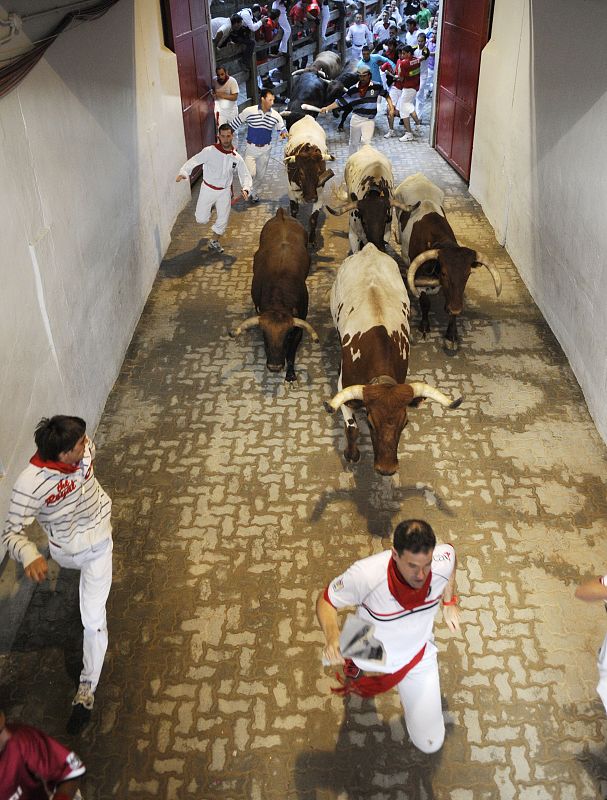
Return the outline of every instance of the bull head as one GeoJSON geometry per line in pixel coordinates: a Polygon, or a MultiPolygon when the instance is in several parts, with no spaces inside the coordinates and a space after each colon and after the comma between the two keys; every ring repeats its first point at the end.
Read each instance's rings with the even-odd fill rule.
{"type": "Polygon", "coordinates": [[[414,296],[418,297],[424,288],[443,288],[448,312],[456,315],[460,313],[463,307],[463,292],[472,267],[485,266],[493,278],[497,297],[501,294],[502,286],[501,276],[485,255],[477,251],[456,247],[434,248],[426,251],[418,255],[410,264],[407,275],[407,282],[409,289],[414,296]],[[416,283],[416,274],[423,264],[430,261],[439,261],[439,277],[425,277],[416,283]]]}
{"type": "Polygon", "coordinates": [[[286,340],[288,335],[296,329],[302,329],[307,331],[315,342],[319,341],[318,335],[312,326],[306,321],[282,311],[266,311],[257,316],[249,318],[235,328],[229,331],[229,335],[234,338],[240,335],[243,331],[256,326],[260,327],[263,335],[268,369],[274,372],[280,371],[284,367],[286,340]]]}
{"type": "Polygon", "coordinates": [[[422,382],[412,382],[408,384],[382,383],[349,386],[339,392],[328,402],[323,405],[329,413],[334,413],[342,404],[357,401],[365,405],[374,454],[374,468],[380,474],[388,476],[394,474],[398,468],[398,446],[401,433],[408,422],[407,410],[410,405],[416,405],[425,398],[431,399],[450,409],[458,408],[462,401],[462,397],[453,400],[434,387],[422,382]]]}

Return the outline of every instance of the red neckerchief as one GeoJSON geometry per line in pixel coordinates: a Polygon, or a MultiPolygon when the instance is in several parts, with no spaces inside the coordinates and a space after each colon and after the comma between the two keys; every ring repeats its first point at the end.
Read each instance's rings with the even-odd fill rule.
{"type": "Polygon", "coordinates": [[[67,464],[62,462],[48,461],[43,460],[38,451],[30,458],[30,463],[36,466],[58,471],[64,474],[71,474],[79,470],[79,464],[67,464]]]}
{"type": "Polygon", "coordinates": [[[360,83],[359,83],[358,87],[359,95],[364,98],[372,82],[368,82],[370,83],[365,87],[361,87],[360,83]]]}
{"type": "Polygon", "coordinates": [[[394,558],[390,558],[387,571],[388,588],[391,594],[405,610],[410,610],[424,603],[428,594],[432,576],[432,572],[430,571],[423,585],[418,589],[413,589],[403,578],[397,568],[394,558]]]}
{"type": "Polygon", "coordinates": [[[233,148],[229,150],[225,150],[219,143],[214,143],[214,147],[219,150],[220,153],[225,154],[233,154],[236,152],[233,148]]]}

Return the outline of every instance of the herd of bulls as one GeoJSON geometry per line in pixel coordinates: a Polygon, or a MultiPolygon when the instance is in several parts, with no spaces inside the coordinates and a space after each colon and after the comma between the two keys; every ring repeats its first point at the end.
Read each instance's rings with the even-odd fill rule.
{"type": "MultiPolygon", "coordinates": [[[[410,342],[410,304],[407,289],[420,300],[422,334],[429,330],[429,295],[442,290],[449,321],[445,336],[446,346],[457,347],[457,319],[462,311],[465,285],[473,269],[485,265],[493,279],[498,297],[501,291],[500,274],[482,253],[459,245],[443,211],[444,193],[421,173],[410,176],[395,188],[390,160],[367,144],[347,159],[344,174],[343,206],[326,209],[333,214],[349,213],[349,241],[352,254],[339,267],[331,294],[331,313],[341,341],[341,366],[336,395],[324,405],[328,412],[343,411],[347,443],[344,457],[353,463],[361,458],[357,443],[359,433],[354,412],[364,407],[372,440],[375,470],[382,475],[393,475],[398,469],[397,449],[401,433],[407,422],[407,409],[427,398],[453,410],[460,405],[462,397],[453,400],[438,389],[423,382],[407,382],[410,342]],[[399,242],[407,270],[406,287],[396,261],[384,252],[392,231],[399,242]]],[[[334,174],[325,164],[333,157],[328,153],[325,132],[311,116],[304,115],[291,125],[285,153],[291,216],[282,208],[263,226],[253,264],[252,296],[256,314],[231,331],[232,337],[253,326],[262,328],[268,369],[276,373],[286,365],[286,381],[296,381],[294,361],[304,329],[317,341],[318,336],[306,319],[309,305],[306,281],[310,267],[309,242],[314,245],[319,211],[323,204],[323,187],[334,174]],[[301,203],[313,203],[309,234],[295,218],[301,203]]]]}

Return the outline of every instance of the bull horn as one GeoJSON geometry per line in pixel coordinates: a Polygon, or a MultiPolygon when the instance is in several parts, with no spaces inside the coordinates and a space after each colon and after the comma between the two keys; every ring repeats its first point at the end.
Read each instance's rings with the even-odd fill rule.
{"type": "Polygon", "coordinates": [[[410,290],[414,296],[419,297],[420,291],[415,286],[415,276],[417,271],[425,262],[437,259],[439,255],[439,249],[431,249],[419,254],[410,264],[407,274],[407,283],[410,290]]]}
{"type": "Polygon", "coordinates": [[[260,320],[259,316],[254,316],[247,319],[235,328],[229,331],[229,335],[233,338],[237,337],[244,331],[259,324],[260,320]]]}
{"type": "Polygon", "coordinates": [[[453,409],[458,408],[461,404],[463,400],[463,396],[453,400],[439,390],[423,382],[412,382],[409,384],[413,392],[414,398],[426,398],[431,399],[439,403],[443,406],[453,409]]]}
{"type": "Polygon", "coordinates": [[[485,254],[477,251],[476,254],[476,262],[486,267],[492,276],[495,286],[496,294],[499,298],[502,290],[502,281],[498,270],[489,260],[485,254]]]}
{"type": "Polygon", "coordinates": [[[356,208],[357,206],[357,201],[353,201],[348,203],[341,207],[333,210],[330,206],[326,205],[326,209],[332,214],[337,216],[343,214],[356,208]]]}
{"type": "Polygon", "coordinates": [[[285,118],[293,113],[293,112],[289,110],[285,110],[280,112],[281,117],[285,118]]]}
{"type": "Polygon", "coordinates": [[[391,206],[399,209],[407,213],[411,213],[413,206],[402,203],[399,201],[391,198],[390,204],[391,206]]]}
{"type": "Polygon", "coordinates": [[[302,68],[297,70],[292,73],[291,72],[291,77],[293,77],[296,75],[303,73],[306,70],[302,68]]]}
{"type": "Polygon", "coordinates": [[[293,326],[297,327],[307,331],[311,337],[313,341],[318,342],[319,340],[319,336],[311,325],[306,321],[302,319],[294,317],[293,320],[293,326]]]}
{"type": "Polygon", "coordinates": [[[354,400],[362,401],[363,397],[364,385],[353,385],[339,391],[329,402],[325,401],[324,404],[325,410],[329,413],[334,413],[339,409],[341,405],[349,401],[354,400]]]}
{"type": "Polygon", "coordinates": [[[284,157],[284,162],[286,163],[290,163],[296,161],[296,156],[293,156],[289,155],[284,157]]]}

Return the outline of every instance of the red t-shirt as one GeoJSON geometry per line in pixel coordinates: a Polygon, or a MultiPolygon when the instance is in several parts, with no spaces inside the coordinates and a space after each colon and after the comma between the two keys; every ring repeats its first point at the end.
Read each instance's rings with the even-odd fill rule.
{"type": "Polygon", "coordinates": [[[394,84],[396,88],[412,88],[418,90],[420,83],[420,69],[421,59],[414,58],[410,59],[401,59],[397,62],[396,69],[396,79],[394,84]]]}
{"type": "Polygon", "coordinates": [[[0,800],[48,800],[48,794],[41,781],[46,782],[50,791],[54,790],[58,783],[84,775],[85,767],[77,755],[38,729],[29,726],[12,724],[6,727],[12,735],[0,755],[0,800]]]}
{"type": "Polygon", "coordinates": [[[306,12],[301,3],[296,3],[289,12],[292,22],[297,23],[303,23],[306,18],[306,12]]]}

